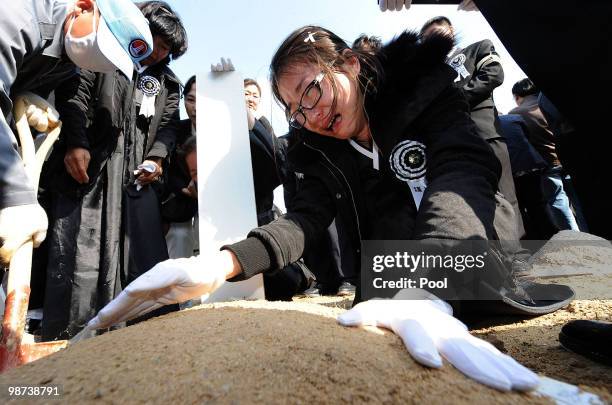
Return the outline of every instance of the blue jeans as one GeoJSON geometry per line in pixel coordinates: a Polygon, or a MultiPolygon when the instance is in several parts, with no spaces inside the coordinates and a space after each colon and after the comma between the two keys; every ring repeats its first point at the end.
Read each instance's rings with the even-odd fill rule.
{"type": "Polygon", "coordinates": [[[543,197],[546,203],[546,208],[551,220],[559,230],[574,230],[578,232],[579,228],[573,213],[571,209],[568,197],[564,190],[562,168],[561,166],[555,166],[544,171],[541,178],[542,184],[542,189],[543,197]]]}

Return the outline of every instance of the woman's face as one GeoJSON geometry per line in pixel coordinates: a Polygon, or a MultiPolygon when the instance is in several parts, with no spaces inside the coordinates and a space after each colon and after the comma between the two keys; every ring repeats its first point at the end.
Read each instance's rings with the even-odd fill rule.
{"type": "Polygon", "coordinates": [[[194,82],[191,87],[188,93],[185,94],[184,103],[185,109],[189,119],[191,120],[193,126],[197,125],[196,124],[196,83],[194,82]]]}
{"type": "MultiPolygon", "coordinates": [[[[320,84],[321,90],[321,98],[311,110],[303,109],[306,120],[305,127],[309,130],[324,136],[328,136],[340,139],[348,139],[358,136],[367,126],[357,83],[357,76],[359,72],[359,62],[355,57],[351,57],[342,67],[342,71],[325,74],[320,84]],[[336,83],[335,91],[332,86],[332,76],[336,83]],[[334,91],[336,98],[336,104],[333,108],[334,91]]],[[[282,99],[288,107],[289,114],[293,114],[298,108],[303,92],[322,71],[316,64],[299,63],[279,77],[279,92],[282,99]]]]}
{"type": "Polygon", "coordinates": [[[253,84],[249,84],[244,88],[247,107],[248,108],[254,111],[257,111],[261,96],[258,87],[253,84]]]}

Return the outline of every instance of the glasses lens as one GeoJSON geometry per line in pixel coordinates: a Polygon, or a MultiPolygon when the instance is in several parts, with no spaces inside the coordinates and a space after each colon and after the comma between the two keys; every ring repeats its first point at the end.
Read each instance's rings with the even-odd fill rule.
{"type": "Polygon", "coordinates": [[[308,88],[305,92],[303,96],[302,103],[302,107],[305,109],[313,109],[320,99],[322,95],[321,89],[318,84],[314,84],[308,88]]]}
{"type": "Polygon", "coordinates": [[[306,121],[306,117],[305,116],[300,110],[294,112],[291,116],[289,120],[289,125],[294,128],[296,129],[300,129],[304,127],[306,121]]]}

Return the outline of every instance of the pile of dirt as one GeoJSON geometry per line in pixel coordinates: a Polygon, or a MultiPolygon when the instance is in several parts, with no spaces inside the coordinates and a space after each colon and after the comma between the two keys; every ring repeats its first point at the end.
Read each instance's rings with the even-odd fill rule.
{"type": "Polygon", "coordinates": [[[482,404],[551,403],[533,394],[510,393],[504,394],[469,380],[448,364],[440,370],[428,369],[417,364],[410,358],[401,341],[393,334],[339,326],[333,317],[344,309],[338,307],[304,303],[274,303],[241,301],[227,304],[212,304],[173,314],[77,343],[63,351],[13,370],[0,376],[0,384],[59,384],[63,386],[63,400],[69,403],[82,403],[97,400],[108,402],[197,403],[208,401],[223,403],[344,403],[363,402],[386,403],[449,403],[482,404]]]}
{"type": "MultiPolygon", "coordinates": [[[[80,403],[98,400],[109,402],[162,402],[277,403],[336,402],[493,404],[500,403],[550,403],[549,399],[530,393],[501,393],[468,379],[447,363],[441,370],[432,370],[415,363],[406,351],[400,339],[390,332],[375,328],[364,329],[340,327],[334,317],[351,306],[352,297],[320,297],[289,302],[241,301],[219,304],[210,304],[171,314],[72,345],[63,351],[0,375],[0,384],[58,384],[63,386],[63,400],[70,403],[80,403]]],[[[531,318],[477,318],[469,321],[472,334],[491,342],[501,350],[538,373],[576,385],[596,394],[603,400],[612,403],[612,369],[565,350],[558,344],[558,334],[563,324],[574,319],[595,319],[612,321],[612,274],[593,271],[591,275],[553,278],[546,276],[545,282],[569,284],[577,291],[578,297],[589,296],[591,300],[578,299],[566,308],[552,314],[531,318]]],[[[537,263],[548,266],[557,263],[601,264],[608,252],[578,248],[560,252],[548,245],[536,257],[537,263]]],[[[583,234],[573,233],[571,238],[589,238],[583,234]]]]}

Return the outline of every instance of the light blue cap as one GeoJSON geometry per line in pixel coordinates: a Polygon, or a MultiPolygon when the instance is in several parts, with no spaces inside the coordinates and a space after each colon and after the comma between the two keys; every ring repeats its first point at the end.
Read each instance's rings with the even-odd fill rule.
{"type": "Polygon", "coordinates": [[[100,21],[97,34],[98,44],[103,54],[124,73],[127,77],[131,79],[134,66],[148,57],[153,52],[153,41],[148,22],[137,6],[130,0],[95,0],[100,12],[100,21]]]}

